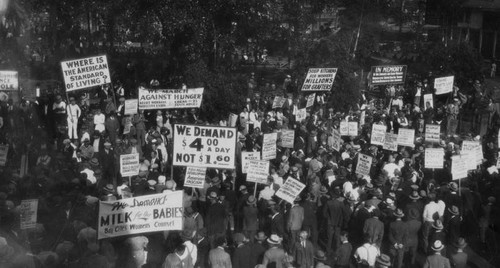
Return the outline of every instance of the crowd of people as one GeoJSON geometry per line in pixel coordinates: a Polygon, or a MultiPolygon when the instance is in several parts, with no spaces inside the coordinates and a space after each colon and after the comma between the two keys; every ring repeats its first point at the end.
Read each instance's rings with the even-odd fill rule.
{"type": "MultiPolygon", "coordinates": [[[[491,102],[481,84],[475,85],[476,95],[466,99],[456,87],[449,98],[425,104],[422,96],[433,90],[427,81],[422,81],[410,101],[403,98],[404,87],[387,86],[387,105],[380,107],[362,92],[359,105],[344,113],[329,105],[332,94],[317,94],[311,106],[307,105],[307,94],[285,91],[283,106],[273,108],[273,97],[254,88],[235,120],[201,120],[198,109],[170,110],[141,110],[133,115],[125,114],[125,98],[128,89],[103,86],[93,94],[41,96],[35,101],[2,101],[0,107],[0,139],[8,148],[7,162],[1,171],[0,192],[0,267],[262,267],[467,267],[469,242],[481,248],[492,238],[495,212],[498,208],[494,191],[497,186],[497,137],[491,122],[489,130],[480,135],[458,135],[457,128],[460,113],[467,102],[491,102]],[[97,240],[98,202],[160,193],[169,191],[184,191],[183,230],[148,233],[97,240]],[[231,170],[208,169],[203,189],[183,188],[185,168],[172,166],[172,126],[177,123],[237,127],[238,133],[236,168],[231,170]],[[284,130],[295,130],[294,148],[283,148],[278,139],[277,158],[272,160],[267,184],[247,183],[241,167],[241,151],[258,152],[262,150],[263,135],[284,130]],[[452,155],[460,155],[462,140],[479,140],[484,151],[482,163],[465,178],[453,181],[450,171],[452,155]],[[399,146],[396,152],[369,143],[373,124],[385,125],[387,132],[397,134],[401,128],[415,129],[415,146],[399,146]],[[27,199],[38,199],[37,225],[33,228],[20,230],[20,202],[27,199]],[[274,195],[287,179],[295,179],[305,184],[305,188],[291,205],[274,195]],[[119,156],[132,153],[140,154],[139,175],[129,178],[119,175],[119,156]],[[445,153],[443,169],[431,170],[424,167],[425,148],[442,148],[445,153]],[[339,151],[332,146],[333,135],[343,121],[358,123],[358,136],[342,136],[339,151]],[[425,124],[441,125],[440,143],[432,143],[424,139],[425,124]],[[358,173],[356,169],[360,152],[373,158],[369,176],[358,173]],[[307,109],[306,119],[297,120],[298,110],[307,109]]],[[[490,113],[478,107],[477,117],[490,113]]]]}

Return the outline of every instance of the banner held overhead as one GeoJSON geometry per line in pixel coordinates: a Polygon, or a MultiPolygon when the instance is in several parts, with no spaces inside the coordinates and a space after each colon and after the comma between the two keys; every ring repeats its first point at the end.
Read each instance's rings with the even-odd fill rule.
{"type": "Polygon", "coordinates": [[[311,68],[309,70],[302,87],[302,91],[331,91],[333,83],[337,72],[337,68],[311,68]]]}
{"type": "Polygon", "coordinates": [[[60,62],[61,64],[66,90],[67,92],[106,84],[111,82],[109,68],[106,56],[102,55],[103,56],[98,56],[60,62]]]}
{"type": "Polygon", "coordinates": [[[160,109],[194,108],[200,108],[203,96],[204,88],[180,89],[148,89],[141,87],[138,89],[139,101],[139,109],[143,110],[160,109]]]}

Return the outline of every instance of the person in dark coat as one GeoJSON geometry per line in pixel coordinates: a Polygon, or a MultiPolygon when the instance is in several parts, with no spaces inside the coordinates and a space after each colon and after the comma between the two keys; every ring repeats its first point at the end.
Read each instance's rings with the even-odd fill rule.
{"type": "Polygon", "coordinates": [[[422,224],[418,219],[420,214],[419,213],[417,209],[413,208],[414,209],[410,209],[408,218],[406,222],[407,234],[407,238],[406,247],[408,250],[410,254],[410,264],[413,266],[415,263],[418,246],[419,236],[420,229],[422,224]]]}
{"type": "Polygon", "coordinates": [[[197,260],[195,266],[195,267],[206,268],[204,267],[209,267],[208,264],[208,256],[210,249],[210,244],[206,236],[206,230],[207,229],[203,228],[196,233],[196,241],[197,251],[197,260]]]}
{"type": "Polygon", "coordinates": [[[282,214],[277,210],[278,209],[273,207],[272,209],[271,224],[271,233],[276,234],[281,237],[285,234],[284,222],[284,218],[282,214]]]}
{"type": "Polygon", "coordinates": [[[258,217],[258,210],[256,206],[256,199],[253,195],[249,195],[247,200],[247,204],[248,205],[243,208],[243,229],[244,235],[252,240],[253,240],[254,237],[257,231],[259,226],[258,217]]]}
{"type": "Polygon", "coordinates": [[[114,147],[116,144],[115,142],[119,133],[120,129],[120,123],[114,112],[111,112],[109,117],[105,120],[105,128],[108,133],[110,140],[114,147]]]}
{"type": "Polygon", "coordinates": [[[295,242],[295,243],[292,249],[292,254],[294,257],[294,259],[298,266],[296,267],[304,268],[308,268],[314,266],[314,246],[311,241],[307,240],[309,235],[307,231],[301,231],[299,234],[299,241],[295,242]]]}
{"type": "Polygon", "coordinates": [[[468,257],[467,253],[463,252],[464,249],[467,245],[465,239],[460,237],[453,244],[453,245],[456,249],[456,251],[453,255],[452,253],[450,259],[451,265],[455,268],[465,268],[467,267],[467,263],[468,257]]]}
{"type": "Polygon", "coordinates": [[[405,222],[402,221],[404,214],[401,209],[397,209],[393,214],[396,220],[390,223],[389,232],[389,241],[391,246],[390,250],[392,255],[395,261],[394,268],[401,268],[403,265],[403,260],[406,244],[407,244],[408,230],[405,222]]]}
{"type": "Polygon", "coordinates": [[[339,237],[341,229],[347,226],[347,222],[349,221],[347,213],[347,209],[344,204],[342,196],[328,201],[323,210],[323,216],[327,219],[328,225],[328,229],[327,233],[328,237],[327,250],[330,254],[332,250],[336,250],[340,244],[340,239],[339,237]],[[336,247],[332,248],[332,242],[333,242],[336,247]]]}
{"type": "Polygon", "coordinates": [[[103,178],[105,178],[106,179],[108,183],[112,183],[112,179],[115,175],[115,155],[114,151],[111,147],[111,143],[107,140],[104,144],[104,150],[100,151],[99,154],[99,162],[101,165],[103,169],[103,178]]]}
{"type": "Polygon", "coordinates": [[[433,268],[437,267],[442,268],[451,268],[450,262],[448,258],[442,256],[441,254],[442,250],[443,252],[444,246],[440,240],[436,240],[432,245],[431,248],[433,251],[435,253],[427,257],[424,263],[423,268],[433,268]]]}
{"type": "Polygon", "coordinates": [[[250,262],[252,266],[250,267],[254,267],[258,264],[262,263],[264,254],[266,252],[266,248],[264,245],[265,241],[267,237],[263,231],[260,231],[253,237],[254,241],[250,243],[251,249],[251,255],[250,262]]]}
{"type": "Polygon", "coordinates": [[[309,232],[311,237],[311,243],[312,241],[315,246],[317,246],[318,238],[318,226],[316,213],[317,211],[317,206],[315,202],[313,202],[313,197],[311,193],[308,197],[301,205],[304,209],[304,219],[302,225],[302,229],[303,229],[309,232]]]}
{"type": "Polygon", "coordinates": [[[249,268],[253,268],[251,258],[251,246],[249,243],[245,243],[246,238],[245,237],[242,233],[236,233],[233,237],[234,242],[236,245],[236,247],[233,254],[232,261],[232,266],[234,267],[249,268]]]}
{"type": "Polygon", "coordinates": [[[461,235],[461,230],[462,218],[459,211],[458,207],[454,206],[453,206],[448,209],[447,209],[450,216],[449,217],[445,223],[445,228],[447,231],[447,240],[449,244],[455,243],[461,235]]]}
{"type": "Polygon", "coordinates": [[[432,226],[433,230],[431,230],[431,232],[429,242],[430,245],[433,245],[434,242],[439,240],[440,241],[446,241],[446,234],[444,231],[444,227],[441,221],[442,220],[436,220],[433,224],[432,226]]]}
{"type": "Polygon", "coordinates": [[[380,212],[378,210],[374,210],[372,213],[372,217],[366,220],[363,229],[363,234],[368,235],[373,244],[377,245],[380,248],[384,234],[384,224],[379,220],[379,216],[380,212]]]}
{"type": "Polygon", "coordinates": [[[335,267],[342,268],[348,268],[350,265],[352,250],[353,249],[351,243],[349,243],[348,238],[348,233],[344,231],[342,231],[340,235],[341,244],[340,245],[337,249],[335,253],[335,267]]]}
{"type": "Polygon", "coordinates": [[[210,193],[209,197],[211,204],[208,209],[206,219],[207,233],[212,246],[214,240],[215,242],[216,237],[224,236],[226,230],[227,222],[227,213],[225,208],[221,202],[219,201],[217,193],[214,191],[210,193]]]}

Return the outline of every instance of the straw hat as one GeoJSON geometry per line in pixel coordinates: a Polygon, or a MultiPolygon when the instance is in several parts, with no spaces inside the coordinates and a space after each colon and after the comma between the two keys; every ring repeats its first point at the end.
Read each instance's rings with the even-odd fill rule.
{"type": "Polygon", "coordinates": [[[389,256],[385,254],[381,254],[381,255],[377,257],[376,261],[377,267],[387,267],[391,266],[391,260],[389,256]]]}
{"type": "Polygon", "coordinates": [[[453,215],[459,215],[459,210],[457,206],[453,206],[450,208],[448,208],[448,211],[453,215]]]}
{"type": "Polygon", "coordinates": [[[444,246],[440,240],[436,240],[431,247],[432,250],[437,252],[442,250],[444,247],[444,246]]]}
{"type": "Polygon", "coordinates": [[[449,185],[450,190],[454,192],[458,191],[458,187],[457,183],[453,182],[452,181],[449,185]]]}
{"type": "Polygon", "coordinates": [[[441,230],[444,228],[442,223],[441,220],[436,220],[433,224],[432,226],[434,229],[441,230]]]}
{"type": "Polygon", "coordinates": [[[282,238],[276,234],[272,234],[267,240],[268,243],[272,245],[276,245],[281,243],[282,242],[282,238]]]}
{"type": "Polygon", "coordinates": [[[405,215],[402,210],[398,208],[393,214],[395,217],[400,218],[404,217],[405,215]]]}

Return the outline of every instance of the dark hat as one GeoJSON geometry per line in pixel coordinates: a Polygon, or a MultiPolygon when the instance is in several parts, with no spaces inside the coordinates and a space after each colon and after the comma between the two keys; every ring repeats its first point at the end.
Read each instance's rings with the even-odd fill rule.
{"type": "Polygon", "coordinates": [[[97,158],[92,158],[89,162],[89,164],[95,166],[99,165],[99,162],[97,158]]]}
{"type": "Polygon", "coordinates": [[[444,246],[440,240],[436,240],[431,247],[432,250],[435,251],[441,251],[444,247],[444,246]]]}
{"type": "Polygon", "coordinates": [[[181,238],[184,240],[189,240],[193,238],[193,231],[191,230],[183,230],[181,234],[181,238]]]}
{"type": "Polygon", "coordinates": [[[327,259],[325,252],[321,250],[317,250],[314,256],[314,260],[315,259],[322,261],[326,261],[327,259]]]}
{"type": "Polygon", "coordinates": [[[376,262],[377,265],[378,263],[378,266],[384,266],[388,267],[391,266],[391,260],[389,256],[385,254],[381,254],[381,255],[377,257],[376,262]]]}
{"type": "Polygon", "coordinates": [[[249,195],[251,196],[248,196],[246,203],[250,205],[252,205],[256,203],[256,199],[253,195],[249,195]]]}
{"type": "Polygon", "coordinates": [[[433,224],[432,226],[434,229],[441,230],[444,228],[442,223],[441,220],[436,220],[433,224]]]}
{"type": "Polygon", "coordinates": [[[266,237],[265,232],[261,231],[260,231],[253,237],[258,241],[263,241],[267,239],[267,235],[266,237]]]}
{"type": "Polygon", "coordinates": [[[319,192],[322,194],[324,194],[328,193],[328,188],[326,186],[322,185],[320,188],[319,192]]]}
{"type": "Polygon", "coordinates": [[[410,194],[410,199],[415,200],[417,200],[421,198],[417,191],[412,191],[411,196],[410,194]]]}
{"type": "Polygon", "coordinates": [[[453,247],[454,246],[457,248],[462,249],[466,247],[467,245],[467,244],[464,238],[460,237],[461,238],[458,238],[456,242],[453,243],[453,247]]]}
{"type": "Polygon", "coordinates": [[[201,228],[203,229],[198,230],[196,234],[196,238],[199,239],[203,238],[207,236],[207,233],[206,228],[201,228]]]}
{"type": "Polygon", "coordinates": [[[219,185],[221,182],[220,178],[218,177],[213,177],[211,181],[212,185],[219,185]]]}
{"type": "Polygon", "coordinates": [[[112,192],[114,189],[114,188],[112,184],[108,184],[102,188],[106,191],[108,191],[112,192]]]}
{"type": "Polygon", "coordinates": [[[393,214],[395,217],[400,218],[404,217],[405,216],[403,212],[399,207],[393,214]]]}
{"type": "Polygon", "coordinates": [[[233,235],[233,239],[235,243],[242,243],[246,240],[245,236],[241,233],[236,233],[233,235]]]}
{"type": "Polygon", "coordinates": [[[459,215],[459,210],[457,206],[453,206],[450,208],[448,208],[448,211],[453,215],[459,215]]]}

